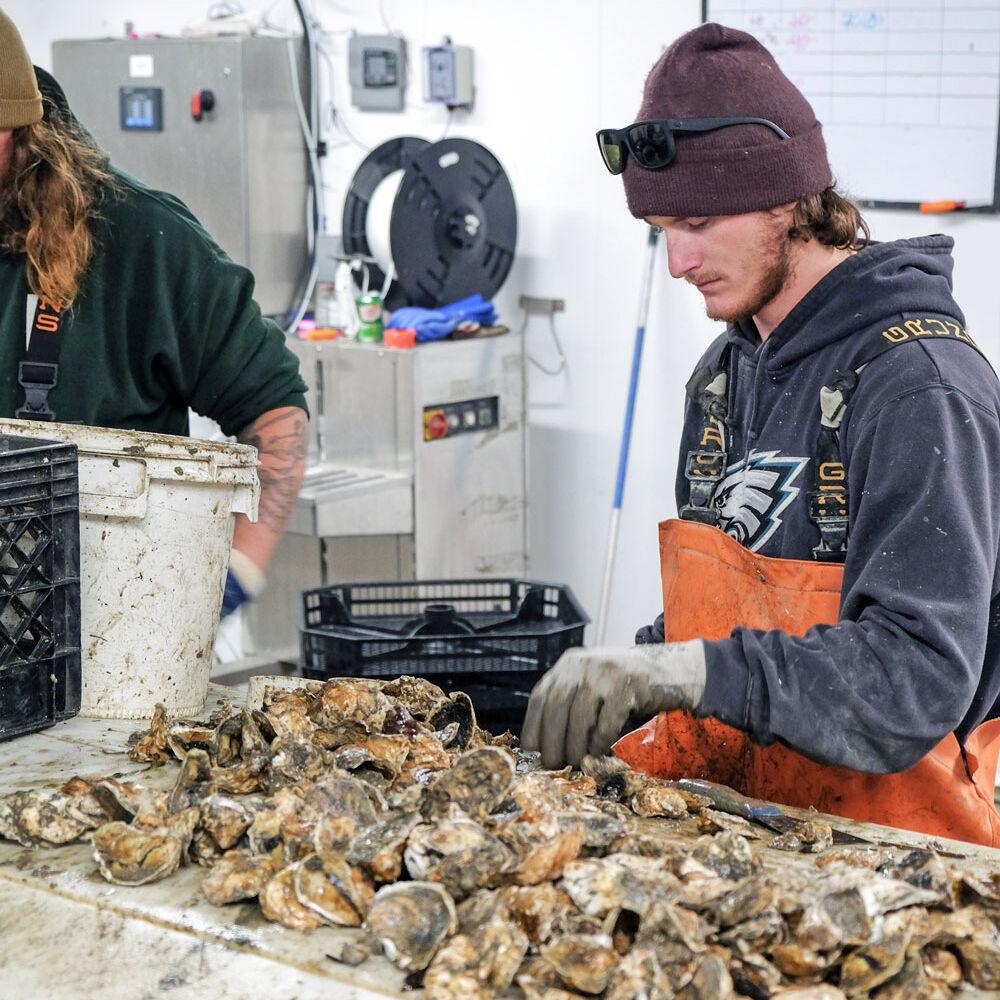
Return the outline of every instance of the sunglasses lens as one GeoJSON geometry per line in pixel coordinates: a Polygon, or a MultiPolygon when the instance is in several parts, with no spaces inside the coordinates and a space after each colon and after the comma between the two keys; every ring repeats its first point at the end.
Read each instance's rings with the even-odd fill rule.
{"type": "Polygon", "coordinates": [[[667,166],[674,158],[675,147],[672,133],[660,124],[640,124],[632,127],[628,133],[629,145],[639,164],[646,169],[653,170],[667,166]]]}
{"type": "Polygon", "coordinates": [[[600,134],[598,138],[601,154],[607,168],[612,174],[620,174],[624,168],[624,159],[621,144],[604,134],[600,134]]]}

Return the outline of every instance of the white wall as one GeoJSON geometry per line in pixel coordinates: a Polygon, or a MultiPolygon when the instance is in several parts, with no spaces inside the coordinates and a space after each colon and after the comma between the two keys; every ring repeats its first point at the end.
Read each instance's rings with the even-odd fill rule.
{"type": "MultiPolygon", "coordinates": [[[[346,78],[346,33],[401,31],[412,55],[446,35],[475,48],[476,104],[472,113],[457,113],[448,133],[478,140],[498,155],[512,181],[519,211],[518,255],[512,273],[496,300],[503,319],[514,327],[522,320],[516,304],[521,293],[566,299],[567,309],[557,320],[569,362],[566,372],[552,379],[532,369],[530,378],[531,574],[571,584],[584,605],[596,616],[646,238],[645,227],[628,216],[620,183],[605,173],[592,136],[598,127],[624,125],[635,116],[645,74],[665,44],[699,22],[701,0],[346,0],[313,0],[333,61],[332,98],[352,134],[368,147],[402,133],[438,139],[445,130],[444,110],[423,104],[419,65],[412,66],[406,111],[399,114],[361,114],[350,106],[346,78]]],[[[654,284],[607,640],[629,642],[636,626],[654,617],[659,602],[656,521],[674,513],[673,484],[684,381],[717,327],[704,317],[697,290],[669,280],[661,256],[654,284]]],[[[1000,360],[1000,293],[994,245],[1000,235],[1000,222],[990,216],[922,216],[882,211],[869,213],[875,237],[881,240],[946,230],[957,238],[955,288],[971,329],[994,361],[1000,360]]],[[[127,18],[139,32],[176,33],[185,24],[204,17],[208,2],[128,3],[117,0],[12,1],[3,6],[20,28],[36,63],[50,65],[49,43],[56,38],[119,35],[127,18]]],[[[326,164],[328,228],[337,233],[344,192],[365,151],[331,130],[326,136],[333,148],[326,164]]],[[[243,2],[250,16],[266,11],[272,24],[295,26],[291,2],[243,2]]],[[[544,320],[535,317],[529,327],[529,349],[550,363],[554,356],[544,320]]]]}

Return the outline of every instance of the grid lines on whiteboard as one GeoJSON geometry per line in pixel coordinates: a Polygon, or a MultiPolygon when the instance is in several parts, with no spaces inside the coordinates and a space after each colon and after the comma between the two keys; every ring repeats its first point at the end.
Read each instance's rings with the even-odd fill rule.
{"type": "Polygon", "coordinates": [[[983,131],[993,137],[997,129],[997,106],[1000,99],[1000,0],[886,0],[880,3],[859,4],[837,0],[772,0],[762,3],[751,0],[708,0],[707,18],[751,33],[771,51],[786,74],[808,98],[825,129],[859,126],[909,127],[939,130],[983,131]]]}

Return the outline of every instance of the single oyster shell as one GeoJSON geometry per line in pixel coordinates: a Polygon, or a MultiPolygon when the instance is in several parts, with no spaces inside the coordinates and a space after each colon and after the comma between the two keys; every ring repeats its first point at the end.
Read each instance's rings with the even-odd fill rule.
{"type": "Polygon", "coordinates": [[[202,749],[195,748],[186,753],[176,780],[167,802],[169,812],[175,813],[191,806],[196,806],[213,791],[211,779],[211,763],[208,753],[202,749]]]}
{"type": "Polygon", "coordinates": [[[602,993],[607,986],[613,971],[619,964],[620,957],[614,949],[610,937],[603,934],[593,935],[569,935],[556,939],[541,947],[542,957],[553,967],[564,983],[581,992],[594,995],[602,993]]]}
{"type": "Polygon", "coordinates": [[[217,754],[217,731],[213,726],[190,720],[177,719],[167,725],[167,743],[174,756],[183,761],[191,750],[198,750],[204,753],[211,761],[217,754]]]}
{"type": "Polygon", "coordinates": [[[448,893],[437,883],[415,881],[390,884],[379,889],[368,908],[365,925],[381,942],[387,957],[403,970],[418,970],[427,968],[440,946],[458,928],[454,905],[448,893]]]}
{"type": "Polygon", "coordinates": [[[271,791],[305,781],[315,781],[323,777],[331,768],[330,756],[310,741],[297,736],[280,736],[270,745],[272,754],[268,768],[268,785],[271,791]]]}
{"type": "Polygon", "coordinates": [[[140,762],[157,762],[169,760],[172,756],[167,740],[167,718],[165,708],[162,704],[156,704],[152,718],[150,729],[144,732],[134,733],[129,741],[132,745],[129,754],[130,759],[140,762]]]}
{"type": "Polygon", "coordinates": [[[560,827],[564,830],[582,826],[584,833],[583,847],[597,851],[603,853],[610,849],[616,849],[618,842],[622,840],[626,832],[626,825],[623,819],[592,809],[578,811],[558,812],[557,817],[560,827]]]}
{"type": "Polygon", "coordinates": [[[769,879],[759,876],[753,876],[737,885],[713,904],[710,910],[711,915],[721,928],[733,927],[758,917],[765,912],[776,908],[778,899],[777,889],[769,879]]]}
{"type": "Polygon", "coordinates": [[[150,830],[137,829],[120,822],[107,823],[93,833],[92,842],[95,849],[94,858],[98,863],[102,875],[109,881],[125,885],[140,885],[166,878],[178,868],[191,841],[199,816],[198,808],[188,808],[170,818],[165,826],[150,830]]]}
{"type": "Polygon", "coordinates": [[[457,912],[460,933],[467,936],[476,943],[480,956],[478,975],[480,981],[497,990],[506,989],[512,982],[527,953],[529,944],[527,936],[513,920],[503,895],[493,890],[484,890],[475,894],[460,905],[457,912]]]}
{"type": "Polygon", "coordinates": [[[446,738],[443,734],[440,741],[446,746],[464,749],[474,742],[479,731],[472,702],[468,695],[463,692],[455,692],[427,718],[428,725],[437,733],[449,732],[446,738]]]}
{"type": "Polygon", "coordinates": [[[846,955],[842,961],[839,985],[849,994],[861,994],[872,990],[896,976],[903,969],[910,940],[909,934],[899,933],[888,935],[846,955]]]}
{"type": "Polygon", "coordinates": [[[164,822],[169,814],[169,792],[153,790],[128,782],[108,777],[95,782],[92,787],[91,794],[97,800],[108,819],[115,821],[132,822],[137,816],[155,817],[164,822]]]}
{"type": "Polygon", "coordinates": [[[671,891],[680,885],[676,877],[664,869],[661,861],[625,854],[614,854],[603,858],[571,862],[565,868],[561,885],[582,912],[602,919],[613,911],[627,909],[641,915],[646,914],[655,903],[667,899],[671,891]]]}
{"type": "Polygon", "coordinates": [[[259,905],[264,916],[269,920],[294,930],[307,930],[320,926],[321,920],[313,910],[302,905],[296,894],[295,888],[296,876],[301,862],[297,862],[283,869],[267,882],[259,894],[259,905]]]}
{"type": "Polygon", "coordinates": [[[411,831],[421,821],[420,813],[407,813],[397,819],[368,826],[351,839],[347,851],[347,860],[354,865],[359,865],[369,871],[377,882],[393,882],[399,878],[402,870],[404,849],[411,831]]]}
{"type": "Polygon", "coordinates": [[[605,996],[607,1000],[666,1000],[674,995],[672,987],[657,958],[655,949],[648,947],[636,947],[623,957],[620,963],[612,972],[605,996]]]}
{"type": "Polygon", "coordinates": [[[514,855],[500,840],[473,821],[462,819],[415,826],[410,833],[404,853],[406,867],[412,878],[440,882],[454,898],[460,899],[477,889],[494,884],[514,863],[514,855]]]}
{"type": "Polygon", "coordinates": [[[738,881],[751,875],[759,864],[753,853],[747,840],[742,836],[727,830],[714,836],[703,836],[698,839],[687,860],[681,865],[680,874],[684,875],[693,872],[707,872],[732,881],[738,881]]]}
{"type": "Polygon", "coordinates": [[[243,795],[255,793],[266,789],[268,780],[267,771],[270,760],[269,751],[254,754],[234,765],[226,767],[213,768],[211,776],[214,791],[224,794],[243,795]]]}
{"type": "Polygon", "coordinates": [[[734,995],[733,982],[725,962],[718,955],[710,954],[700,960],[690,983],[676,993],[678,1000],[727,1000],[734,995]]]}
{"type": "Polygon", "coordinates": [[[33,846],[42,842],[56,845],[69,843],[106,822],[106,816],[93,814],[95,810],[83,797],[68,795],[60,791],[52,792],[33,790],[12,793],[0,799],[0,838],[12,840],[25,846],[33,846]]]}
{"type": "Polygon", "coordinates": [[[276,867],[268,857],[255,857],[239,851],[230,851],[217,860],[202,882],[202,892],[206,899],[214,905],[223,905],[242,900],[256,898],[276,873],[276,867]]]}
{"type": "Polygon", "coordinates": [[[820,853],[831,847],[833,842],[833,830],[828,824],[811,820],[798,822],[794,827],[773,838],[769,841],[768,846],[774,849],[796,852],[803,851],[809,853],[820,853]]]}
{"type": "MultiPolygon", "coordinates": [[[[899,857],[887,859],[877,869],[882,875],[937,894],[938,904],[953,909],[956,904],[952,884],[952,877],[940,857],[933,852],[922,850],[912,850],[899,857]]],[[[995,897],[1000,903],[1000,896],[995,897]]]]}
{"type": "Polygon", "coordinates": [[[233,847],[238,843],[253,821],[254,813],[247,803],[228,796],[213,794],[201,800],[199,806],[201,827],[210,834],[220,849],[227,850],[233,847]]]}
{"type": "Polygon", "coordinates": [[[343,856],[333,851],[308,856],[295,866],[294,886],[296,897],[301,904],[319,915],[326,923],[342,926],[360,926],[363,921],[365,912],[374,895],[374,890],[362,874],[347,863],[343,856]]]}
{"type": "Polygon", "coordinates": [[[403,675],[385,684],[382,689],[382,693],[397,700],[414,719],[424,721],[429,719],[449,700],[447,694],[439,687],[426,679],[407,675],[403,675]]]}
{"type": "MultiPolygon", "coordinates": [[[[702,809],[697,815],[698,828],[700,832],[712,834],[722,831],[730,831],[748,839],[759,839],[761,835],[760,828],[741,817],[712,809],[702,809]]],[[[795,837],[796,842],[801,846],[802,841],[795,837]]],[[[773,840],[768,846],[775,847],[773,840]]],[[[796,846],[795,850],[801,849],[796,846]]]]}
{"type": "Polygon", "coordinates": [[[676,790],[664,785],[648,783],[632,795],[629,803],[633,811],[638,815],[644,817],[663,817],[677,819],[686,817],[688,812],[686,800],[676,790]]]}
{"type": "Polygon", "coordinates": [[[381,732],[384,721],[392,706],[391,702],[382,692],[382,683],[374,680],[355,678],[334,678],[324,683],[309,709],[309,717],[319,728],[331,728],[349,719],[363,724],[371,734],[381,732]]]}
{"type": "Polygon", "coordinates": [[[531,945],[537,946],[546,941],[552,936],[554,926],[561,920],[566,912],[576,910],[571,897],[562,889],[551,883],[545,883],[535,886],[508,886],[500,890],[512,917],[526,934],[531,945]]]}
{"type": "Polygon", "coordinates": [[[409,738],[408,755],[402,766],[393,786],[394,790],[415,783],[425,784],[432,780],[437,772],[447,769],[451,764],[451,758],[434,735],[427,733],[418,733],[409,738]]]}
{"type": "Polygon", "coordinates": [[[536,885],[556,879],[561,875],[567,864],[577,858],[586,842],[587,830],[582,824],[564,828],[557,819],[537,824],[515,824],[513,829],[522,834],[514,846],[520,855],[520,862],[514,870],[513,879],[518,885],[536,885]]]}
{"type": "Polygon", "coordinates": [[[309,717],[309,712],[313,702],[313,697],[308,689],[283,690],[269,687],[264,692],[262,714],[268,725],[273,731],[276,738],[289,737],[308,740],[316,727],[314,723],[309,717]]]}
{"type": "Polygon", "coordinates": [[[423,811],[425,816],[443,815],[451,804],[456,805],[473,819],[484,817],[503,799],[514,778],[514,764],[509,752],[491,747],[483,747],[463,753],[448,771],[442,772],[425,790],[423,811]]]}
{"type": "Polygon", "coordinates": [[[428,1000],[492,1000],[496,992],[480,978],[480,964],[482,956],[478,943],[465,934],[458,934],[442,946],[430,964],[423,981],[428,1000]]]}

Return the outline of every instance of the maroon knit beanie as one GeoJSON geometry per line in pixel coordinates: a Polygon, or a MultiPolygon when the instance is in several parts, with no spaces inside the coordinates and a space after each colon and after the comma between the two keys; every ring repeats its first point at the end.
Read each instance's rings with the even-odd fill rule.
{"type": "Polygon", "coordinates": [[[670,117],[676,118],[754,116],[774,122],[791,137],[784,141],[764,125],[730,126],[706,133],[676,134],[676,158],[665,168],[653,171],[642,169],[629,154],[623,175],[628,207],[634,217],[730,215],[762,210],[822,191],[833,183],[821,129],[807,100],[778,67],[770,53],[749,34],[709,22],[681,36],[663,54],[647,76],[637,121],[670,117]]]}

